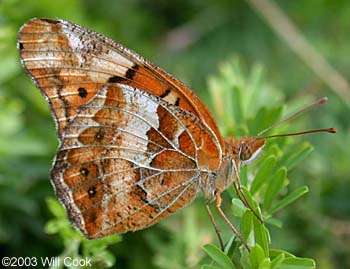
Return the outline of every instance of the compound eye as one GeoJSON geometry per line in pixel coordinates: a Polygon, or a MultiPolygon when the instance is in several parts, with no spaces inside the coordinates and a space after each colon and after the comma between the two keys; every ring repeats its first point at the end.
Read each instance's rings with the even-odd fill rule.
{"type": "Polygon", "coordinates": [[[239,150],[239,158],[241,161],[245,161],[249,160],[252,156],[252,149],[250,145],[251,144],[246,143],[242,143],[239,150]]]}

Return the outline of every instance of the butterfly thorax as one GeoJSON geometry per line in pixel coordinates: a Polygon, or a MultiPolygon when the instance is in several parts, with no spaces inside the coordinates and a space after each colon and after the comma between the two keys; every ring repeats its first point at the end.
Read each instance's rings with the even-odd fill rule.
{"type": "Polygon", "coordinates": [[[240,166],[244,166],[249,164],[256,160],[260,155],[265,144],[265,138],[258,139],[251,137],[244,137],[238,140],[233,137],[227,137],[225,143],[226,141],[226,146],[224,155],[222,163],[218,171],[211,178],[209,175],[205,190],[205,194],[208,199],[212,199],[215,195],[215,193],[222,192],[233,183],[236,179],[239,172],[240,166]]]}
{"type": "Polygon", "coordinates": [[[247,165],[251,163],[257,159],[261,153],[266,141],[264,138],[244,137],[238,140],[235,140],[234,137],[227,137],[226,140],[226,153],[238,166],[243,166],[247,165]]]}

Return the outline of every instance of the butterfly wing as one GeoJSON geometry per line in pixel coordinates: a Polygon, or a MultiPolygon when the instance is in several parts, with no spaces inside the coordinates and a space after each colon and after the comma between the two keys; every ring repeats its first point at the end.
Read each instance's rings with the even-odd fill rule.
{"type": "Polygon", "coordinates": [[[62,20],[58,21],[34,19],[22,26],[19,34],[18,43],[22,62],[29,74],[46,97],[56,121],[60,144],[52,170],[52,179],[57,195],[65,207],[72,222],[88,237],[97,238],[116,232],[142,229],[151,225],[167,215],[185,206],[193,200],[200,186],[204,184],[207,174],[217,170],[221,163],[222,143],[215,123],[209,111],[195,95],[181,83],[133,52],[108,38],[79,26],[62,20]]]}
{"type": "Polygon", "coordinates": [[[111,233],[142,229],[151,225],[167,215],[185,206],[195,198],[201,183],[201,172],[199,161],[202,148],[206,150],[214,146],[211,134],[204,126],[199,125],[191,114],[180,112],[176,106],[169,105],[159,98],[132,87],[120,84],[106,84],[93,100],[85,105],[67,127],[52,170],[52,177],[58,196],[66,207],[71,220],[90,238],[97,238],[111,233]]]}
{"type": "Polygon", "coordinates": [[[18,44],[23,65],[51,104],[53,114],[57,121],[59,136],[67,124],[76,114],[79,107],[89,101],[101,88],[107,82],[116,82],[132,86],[164,99],[168,103],[176,104],[180,108],[191,113],[201,119],[214,134],[221,148],[225,148],[225,142],[211,113],[202,101],[184,84],[169,74],[126,47],[100,34],[76,24],[62,20],[33,19],[22,26],[19,33],[18,44]]]}

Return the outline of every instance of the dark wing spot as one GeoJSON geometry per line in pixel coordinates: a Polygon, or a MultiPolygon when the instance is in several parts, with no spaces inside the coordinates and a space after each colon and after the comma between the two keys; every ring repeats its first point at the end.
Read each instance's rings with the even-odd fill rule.
{"type": "Polygon", "coordinates": [[[125,79],[119,76],[112,76],[114,77],[110,77],[107,82],[110,83],[118,83],[124,81],[125,79]]]}
{"type": "Polygon", "coordinates": [[[90,171],[86,168],[81,168],[80,170],[80,174],[83,176],[88,176],[89,172],[90,171]]]}
{"type": "Polygon", "coordinates": [[[138,65],[134,65],[133,67],[128,69],[125,75],[126,77],[126,78],[130,79],[134,79],[133,78],[135,75],[136,71],[139,67],[138,65]]]}
{"type": "Polygon", "coordinates": [[[91,187],[88,191],[88,195],[90,199],[91,198],[95,196],[97,192],[96,187],[95,186],[91,187]]]}
{"type": "Polygon", "coordinates": [[[179,106],[180,98],[178,97],[175,102],[175,106],[179,106]]]}
{"type": "Polygon", "coordinates": [[[19,49],[20,51],[23,50],[24,46],[23,47],[23,43],[19,43],[19,49]]]}
{"type": "Polygon", "coordinates": [[[78,93],[81,98],[86,98],[87,94],[88,94],[86,89],[82,87],[79,87],[78,89],[78,93]]]}
{"type": "Polygon", "coordinates": [[[104,131],[100,129],[97,133],[96,131],[95,138],[100,141],[104,138],[105,134],[105,132],[104,131]]]}
{"type": "Polygon", "coordinates": [[[126,78],[130,79],[134,79],[133,78],[135,74],[135,70],[131,69],[128,69],[126,73],[126,78]]]}
{"type": "Polygon", "coordinates": [[[110,83],[119,83],[128,79],[132,80],[135,75],[136,71],[139,67],[139,66],[135,64],[132,68],[128,68],[128,69],[125,74],[125,78],[120,76],[114,76],[109,78],[107,82],[110,83]]]}
{"type": "Polygon", "coordinates": [[[170,91],[171,92],[170,88],[168,88],[162,93],[164,94],[160,95],[161,98],[165,98],[168,94],[169,96],[170,91]]]}

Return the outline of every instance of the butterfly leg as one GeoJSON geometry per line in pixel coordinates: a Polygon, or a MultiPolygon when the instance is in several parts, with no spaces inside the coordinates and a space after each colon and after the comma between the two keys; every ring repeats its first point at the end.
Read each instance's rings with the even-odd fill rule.
{"type": "Polygon", "coordinates": [[[237,168],[237,165],[234,163],[236,182],[233,183],[233,185],[237,194],[239,198],[244,204],[247,208],[249,208],[252,212],[257,218],[261,223],[263,223],[263,219],[260,216],[252,207],[249,203],[242,189],[242,187],[239,175],[237,168]]]}
{"type": "Polygon", "coordinates": [[[221,197],[219,191],[216,195],[216,207],[218,211],[225,221],[229,226],[234,233],[240,240],[247,250],[250,252],[250,248],[247,243],[243,238],[241,234],[238,231],[233,225],[231,222],[222,210],[221,207],[221,197]]]}
{"type": "Polygon", "coordinates": [[[206,208],[209,216],[214,228],[218,238],[221,248],[222,251],[224,251],[224,246],[220,232],[214,218],[211,210],[208,203],[206,203],[206,208]]]}
{"type": "Polygon", "coordinates": [[[264,222],[262,218],[259,215],[252,207],[247,200],[242,190],[242,189],[238,182],[237,185],[234,182],[233,185],[237,194],[239,198],[244,204],[247,208],[249,208],[259,221],[262,223],[264,222]]]}

